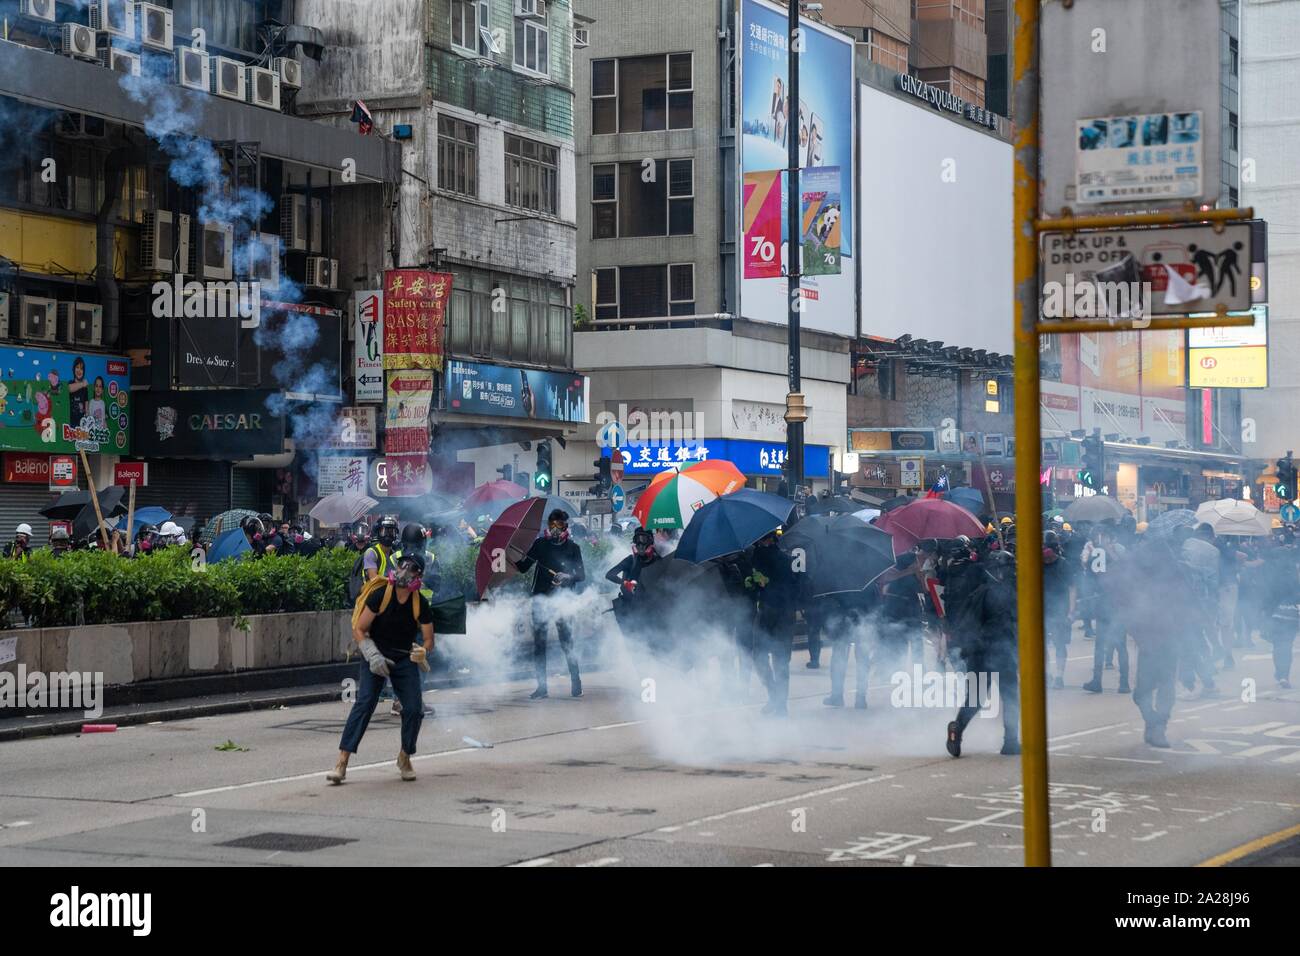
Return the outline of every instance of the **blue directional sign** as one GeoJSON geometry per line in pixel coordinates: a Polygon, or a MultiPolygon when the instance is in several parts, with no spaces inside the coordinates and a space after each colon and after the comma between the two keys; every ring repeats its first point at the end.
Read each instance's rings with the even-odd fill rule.
{"type": "Polygon", "coordinates": [[[625,503],[625,494],[621,485],[613,485],[610,491],[611,511],[616,514],[622,511],[625,503]]]}
{"type": "Polygon", "coordinates": [[[1282,506],[1280,510],[1280,516],[1284,522],[1291,524],[1300,522],[1300,507],[1293,503],[1289,503],[1282,506]]]}

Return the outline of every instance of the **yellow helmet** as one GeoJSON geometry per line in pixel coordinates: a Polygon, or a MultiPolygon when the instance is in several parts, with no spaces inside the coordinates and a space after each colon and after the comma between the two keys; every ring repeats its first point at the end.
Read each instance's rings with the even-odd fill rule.
{"type": "Polygon", "coordinates": [[[1149,523],[1145,521],[1142,521],[1137,523],[1135,531],[1140,534],[1146,531],[1149,527],[1149,523]]]}
{"type": "Polygon", "coordinates": [[[1009,516],[1005,516],[1001,518],[1000,524],[1004,526],[1006,525],[1013,524],[1013,518],[1009,516]]]}
{"type": "Polygon", "coordinates": [[[1071,525],[1066,521],[1062,526],[1062,530],[1066,532],[1072,532],[1073,530],[1071,525]]]}
{"type": "Polygon", "coordinates": [[[1280,517],[1274,516],[1271,520],[1271,528],[1278,529],[1283,527],[1283,523],[1280,517]]]}

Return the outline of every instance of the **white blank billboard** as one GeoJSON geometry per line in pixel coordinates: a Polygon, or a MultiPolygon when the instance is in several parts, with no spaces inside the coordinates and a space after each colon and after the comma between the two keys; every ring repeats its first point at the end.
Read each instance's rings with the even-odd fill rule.
{"type": "Polygon", "coordinates": [[[1010,353],[1013,347],[1012,196],[1013,158],[1011,145],[945,118],[931,110],[864,85],[860,87],[858,220],[861,254],[861,334],[895,339],[903,334],[960,347],[1010,353]]]}

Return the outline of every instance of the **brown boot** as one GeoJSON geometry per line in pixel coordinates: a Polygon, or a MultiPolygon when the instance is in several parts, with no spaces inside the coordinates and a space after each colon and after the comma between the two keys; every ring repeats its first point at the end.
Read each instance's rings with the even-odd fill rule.
{"type": "Polygon", "coordinates": [[[335,785],[343,783],[346,777],[348,762],[347,757],[340,757],[333,770],[327,772],[325,776],[328,783],[335,785]]]}
{"type": "Polygon", "coordinates": [[[417,778],[411,763],[410,758],[404,751],[400,751],[397,757],[396,763],[400,776],[403,781],[413,781],[417,778]]]}

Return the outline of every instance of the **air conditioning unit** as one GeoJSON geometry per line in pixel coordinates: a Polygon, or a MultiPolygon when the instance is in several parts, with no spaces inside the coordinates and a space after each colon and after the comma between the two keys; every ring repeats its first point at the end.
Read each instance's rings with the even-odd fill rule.
{"type": "Polygon", "coordinates": [[[232,262],[233,242],[233,225],[205,221],[199,230],[195,242],[191,244],[193,259],[192,273],[197,279],[212,280],[231,280],[233,276],[232,262]]]}
{"type": "Polygon", "coordinates": [[[573,35],[575,48],[585,48],[589,46],[589,30],[586,28],[574,28],[573,35]]]}
{"type": "Polygon", "coordinates": [[[288,57],[275,57],[272,62],[272,70],[279,76],[281,85],[287,87],[300,88],[302,84],[301,65],[299,60],[288,57]]]}
{"type": "MultiPolygon", "coordinates": [[[[9,293],[0,292],[0,339],[8,339],[10,335],[10,323],[9,319],[10,309],[10,297],[9,293]]],[[[353,323],[346,323],[350,325],[353,323]]]]}
{"type": "Polygon", "coordinates": [[[23,340],[55,342],[57,337],[57,300],[27,296],[19,296],[20,336],[23,340]]]}
{"type": "Polygon", "coordinates": [[[206,51],[187,46],[176,46],[175,51],[174,76],[177,84],[187,88],[205,92],[210,92],[210,57],[206,51]]]}
{"type": "Polygon", "coordinates": [[[280,107],[280,79],[277,73],[267,68],[250,66],[246,68],[246,88],[247,102],[260,107],[278,111],[280,107]]]}
{"type": "Polygon", "coordinates": [[[106,67],[116,72],[134,76],[141,76],[141,55],[110,43],[102,46],[99,52],[100,61],[106,67]]]}
{"type": "Polygon", "coordinates": [[[80,24],[66,22],[61,26],[60,35],[60,52],[66,56],[93,61],[98,61],[97,42],[97,32],[90,27],[80,24]]]}
{"type": "Polygon", "coordinates": [[[547,15],[546,5],[545,0],[515,0],[515,17],[527,18],[545,19],[547,15]]]}
{"type": "Polygon", "coordinates": [[[304,286],[326,289],[335,289],[337,285],[337,278],[338,260],[315,256],[309,256],[306,260],[306,266],[304,286]]]}
{"type": "Polygon", "coordinates": [[[216,95],[245,102],[245,66],[242,62],[224,57],[218,56],[212,58],[210,92],[216,95]]]}
{"type": "Polygon", "coordinates": [[[39,20],[49,23],[54,23],[56,19],[55,0],[20,0],[19,11],[22,16],[32,19],[39,20]]]}
{"type": "Polygon", "coordinates": [[[90,26],[102,33],[124,39],[135,40],[135,3],[131,0],[91,0],[90,9],[90,26]]]}
{"type": "Polygon", "coordinates": [[[102,306],[94,303],[81,303],[63,302],[58,305],[58,320],[59,340],[67,344],[97,346],[102,344],[102,335],[103,313],[102,306]]]}
{"type": "Polygon", "coordinates": [[[173,44],[173,10],[151,3],[136,3],[140,32],[140,42],[144,47],[164,52],[171,52],[173,44]]]}
{"type": "Polygon", "coordinates": [[[275,290],[280,286],[281,266],[281,240],[278,235],[267,233],[253,233],[249,236],[245,259],[241,266],[242,277],[257,281],[267,290],[275,290]]]}
{"type": "Polygon", "coordinates": [[[103,118],[75,112],[64,112],[59,115],[58,134],[61,138],[70,139],[103,139],[107,133],[106,123],[103,118]]]}
{"type": "Polygon", "coordinates": [[[308,250],[307,231],[306,196],[290,193],[282,196],[280,206],[280,235],[288,251],[304,251],[308,250]]]}
{"type": "Polygon", "coordinates": [[[142,225],[140,257],[141,266],[146,272],[157,273],[184,274],[190,269],[190,216],[186,214],[176,214],[166,210],[152,210],[145,213],[142,225]]]}

